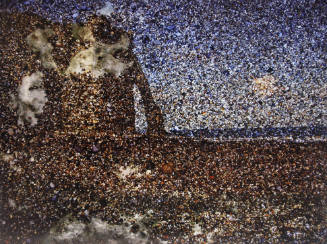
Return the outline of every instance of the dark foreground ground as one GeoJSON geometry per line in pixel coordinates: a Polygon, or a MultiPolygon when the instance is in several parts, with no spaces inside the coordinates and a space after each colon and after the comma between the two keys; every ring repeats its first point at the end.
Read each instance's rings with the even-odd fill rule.
{"type": "MultiPolygon", "coordinates": [[[[160,239],[180,243],[200,241],[210,241],[248,242],[252,241],[257,242],[324,243],[327,239],[326,207],[327,157],[327,142],[299,143],[257,140],[250,142],[219,142],[195,141],[189,138],[155,137],[138,136],[129,138],[103,139],[95,144],[81,141],[74,141],[49,135],[41,139],[17,143],[8,151],[1,154],[0,167],[1,197],[0,208],[1,232],[0,243],[23,243],[27,240],[37,244],[37,239],[60,219],[68,214],[84,222],[89,222],[93,216],[112,224],[123,225],[122,216],[131,216],[137,214],[144,216],[142,223],[148,229],[147,238],[155,243],[160,239]],[[201,231],[195,232],[194,225],[201,227],[201,231]]],[[[131,223],[130,231],[134,233],[139,231],[139,225],[131,223]]]]}

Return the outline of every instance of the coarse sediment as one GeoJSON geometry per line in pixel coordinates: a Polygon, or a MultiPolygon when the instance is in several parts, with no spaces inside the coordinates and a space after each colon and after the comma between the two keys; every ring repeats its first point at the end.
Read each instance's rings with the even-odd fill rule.
{"type": "MultiPolygon", "coordinates": [[[[153,89],[152,74],[146,73],[150,79],[150,87],[147,83],[140,64],[130,48],[127,53],[117,53],[116,57],[126,63],[132,60],[137,65],[127,70],[120,78],[110,73],[97,80],[87,75],[70,78],[64,74],[73,56],[92,43],[77,44],[71,34],[71,25],[52,22],[31,14],[1,13],[1,42],[2,57],[1,62],[1,105],[0,177],[1,183],[0,240],[15,243],[44,241],[44,236],[64,219],[78,220],[85,225],[100,220],[114,226],[126,226],[127,236],[109,233],[109,238],[126,240],[132,232],[140,235],[144,241],[224,242],[286,242],[291,241],[322,242],[326,241],[326,176],[327,146],[325,141],[296,142],[290,139],[275,140],[268,136],[262,139],[243,141],[220,141],[212,142],[164,133],[162,114],[158,107],[164,108],[164,103],[171,103],[170,98],[158,95],[153,89]],[[34,127],[21,127],[17,125],[17,117],[10,105],[11,95],[17,96],[17,89],[25,76],[41,71],[44,75],[44,88],[48,100],[34,127]],[[49,39],[53,46],[53,57],[60,70],[51,69],[42,65],[42,59],[28,45],[26,37],[36,29],[50,27],[57,33],[49,39]],[[133,103],[133,86],[137,82],[144,103],[149,132],[147,136],[135,133],[135,113],[133,103]],[[117,120],[111,119],[106,103],[110,96],[117,120]],[[81,100],[71,94],[81,94],[81,100]],[[84,107],[86,101],[93,104],[84,107]]],[[[124,31],[113,26],[109,28],[114,34],[101,35],[103,28],[109,27],[105,24],[93,29],[97,41],[117,42],[124,31]]],[[[324,101],[317,89],[310,97],[318,101],[308,113],[322,112],[321,107],[324,101]]],[[[274,92],[273,84],[266,84],[256,81],[256,88],[274,92]]],[[[232,125],[234,116],[235,107],[225,119],[232,125]]],[[[179,89],[174,88],[163,92],[168,96],[179,89]]],[[[287,125],[292,124],[290,117],[283,114],[287,125]]],[[[324,117],[313,117],[315,122],[324,121],[324,117]]],[[[95,25],[106,23],[95,17],[95,25]]],[[[72,241],[81,242],[77,234],[72,241]]],[[[196,111],[192,118],[199,118],[196,111]]],[[[100,241],[101,237],[95,236],[95,240],[100,241]]],[[[196,110],[203,113],[199,105],[196,110]]],[[[189,88],[198,87],[192,83],[189,88]]],[[[261,111],[266,112],[264,104],[261,111]]],[[[267,77],[262,80],[273,80],[267,77]]],[[[196,99],[203,97],[197,94],[196,99]]],[[[172,126],[165,127],[169,131],[172,126]]]]}

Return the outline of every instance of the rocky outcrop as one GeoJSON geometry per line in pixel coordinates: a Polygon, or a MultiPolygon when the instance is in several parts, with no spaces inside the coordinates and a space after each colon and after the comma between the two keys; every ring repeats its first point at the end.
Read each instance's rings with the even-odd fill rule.
{"type": "MultiPolygon", "coordinates": [[[[5,109],[1,121],[3,127],[13,126],[13,121],[18,120],[20,125],[24,124],[28,133],[41,134],[52,132],[59,136],[98,137],[110,135],[133,135],[135,131],[135,118],[133,89],[135,84],[140,92],[145,108],[149,134],[164,133],[163,126],[163,117],[159,108],[155,103],[150,92],[149,86],[136,57],[133,53],[132,34],[116,28],[112,27],[105,17],[92,16],[86,24],[67,24],[51,23],[35,15],[1,13],[1,22],[4,32],[1,43],[4,57],[1,63],[3,80],[1,86],[2,92],[11,93],[15,101],[19,96],[23,81],[40,74],[44,88],[43,94],[47,94],[47,101],[42,112],[38,111],[32,112],[33,108],[25,105],[26,111],[22,111],[23,106],[13,106],[5,109]],[[23,114],[29,114],[29,116],[20,116],[23,114]],[[35,127],[28,129],[28,125],[35,127]]],[[[7,96],[1,99],[1,106],[5,107],[12,103],[7,96]]]]}

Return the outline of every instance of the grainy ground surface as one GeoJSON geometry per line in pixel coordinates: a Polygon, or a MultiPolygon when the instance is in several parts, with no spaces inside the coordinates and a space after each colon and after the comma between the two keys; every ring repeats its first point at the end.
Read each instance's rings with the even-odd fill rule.
{"type": "Polygon", "coordinates": [[[90,221],[93,216],[107,221],[111,224],[124,224],[122,216],[143,215],[141,223],[129,223],[130,232],[137,232],[141,224],[146,226],[148,240],[161,240],[194,242],[199,241],[208,241],[209,235],[212,241],[249,242],[296,242],[323,243],[326,239],[326,189],[327,175],[326,162],[327,156],[326,143],[286,143],[259,141],[250,143],[230,142],[226,143],[196,142],[193,139],[143,136],[134,138],[111,140],[103,140],[98,146],[99,151],[93,152],[91,143],[85,143],[81,154],[76,151],[76,146],[68,140],[49,139],[43,142],[38,139],[31,143],[13,149],[11,158],[7,160],[1,159],[1,174],[2,190],[1,207],[2,234],[12,243],[18,235],[23,240],[30,238],[32,234],[45,231],[58,220],[69,213],[84,221],[90,221]],[[194,235],[194,225],[200,226],[201,232],[194,235]]]}

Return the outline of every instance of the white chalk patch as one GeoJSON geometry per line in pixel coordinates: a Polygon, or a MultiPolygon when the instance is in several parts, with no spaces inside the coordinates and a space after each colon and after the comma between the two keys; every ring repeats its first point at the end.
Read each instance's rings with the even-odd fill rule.
{"type": "Polygon", "coordinates": [[[47,235],[43,237],[42,243],[50,243],[64,241],[68,243],[95,243],[95,241],[103,240],[107,243],[130,243],[141,244],[148,242],[148,234],[146,229],[142,223],[143,216],[136,214],[133,216],[120,216],[124,220],[124,224],[120,225],[112,225],[98,218],[92,218],[90,223],[86,224],[74,218],[67,216],[60,220],[58,224],[52,227],[47,235]],[[134,232],[130,230],[134,224],[139,226],[139,230],[134,232]]]}
{"type": "Polygon", "coordinates": [[[83,233],[86,226],[86,225],[82,223],[75,221],[77,222],[74,222],[70,223],[65,226],[65,231],[58,235],[57,235],[56,239],[59,240],[69,240],[77,237],[83,233]]]}
{"type": "Polygon", "coordinates": [[[31,75],[23,77],[22,84],[18,88],[18,97],[12,97],[13,101],[13,109],[18,108],[18,125],[24,125],[25,120],[33,126],[37,124],[37,120],[36,115],[42,113],[45,103],[49,100],[46,98],[46,94],[43,88],[42,78],[43,74],[40,72],[36,72],[31,75]]]}
{"type": "Polygon", "coordinates": [[[89,73],[93,78],[98,78],[102,76],[107,73],[111,73],[117,77],[121,76],[125,70],[132,66],[133,62],[128,63],[124,63],[114,57],[114,53],[118,50],[127,50],[130,43],[130,41],[127,35],[123,35],[119,42],[110,45],[102,43],[94,43],[94,45],[87,49],[81,51],[76,54],[71,60],[70,64],[65,73],[67,75],[71,74],[76,75],[89,73]]]}
{"type": "Polygon", "coordinates": [[[14,158],[15,157],[11,154],[1,153],[0,151],[0,159],[6,162],[9,162],[13,160],[14,158]]]}
{"type": "Polygon", "coordinates": [[[103,234],[104,234],[108,231],[109,227],[109,223],[108,225],[106,222],[96,218],[92,218],[91,223],[91,225],[93,225],[96,231],[97,232],[103,234]]]}
{"type": "Polygon", "coordinates": [[[35,52],[39,52],[40,54],[41,62],[43,67],[46,68],[51,68],[56,69],[57,67],[52,56],[51,51],[53,50],[53,46],[49,43],[47,39],[54,34],[53,30],[49,29],[43,29],[45,30],[40,29],[36,29],[35,31],[30,34],[27,38],[27,42],[31,49],[35,52]]]}

